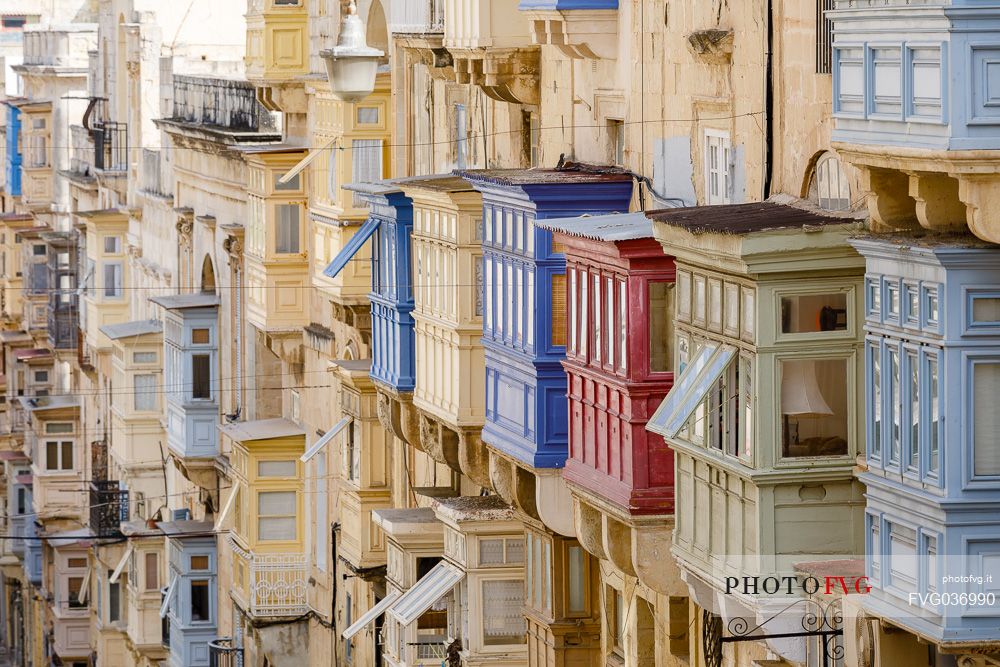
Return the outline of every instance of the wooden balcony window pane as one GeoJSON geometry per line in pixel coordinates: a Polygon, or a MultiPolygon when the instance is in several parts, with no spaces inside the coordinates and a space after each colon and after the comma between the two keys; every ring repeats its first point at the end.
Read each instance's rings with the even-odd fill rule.
{"type": "Polygon", "coordinates": [[[847,454],[848,448],[847,434],[848,430],[847,361],[843,359],[792,359],[779,362],[781,388],[780,416],[782,427],[783,457],[843,456],[847,454]]]}
{"type": "Polygon", "coordinates": [[[159,590],[159,573],[158,554],[155,552],[147,552],[144,557],[145,577],[145,590],[159,590]]]}
{"type": "Polygon", "coordinates": [[[566,288],[566,274],[557,274],[552,276],[551,291],[551,302],[552,306],[551,321],[551,346],[565,346],[567,333],[566,312],[567,301],[566,288]]]}
{"type": "Polygon", "coordinates": [[[191,580],[190,600],[191,606],[191,617],[192,621],[211,621],[210,598],[209,581],[204,579],[191,580]]]}
{"type": "Polygon", "coordinates": [[[670,352],[672,333],[672,310],[673,284],[665,282],[651,282],[649,286],[649,295],[648,300],[650,367],[650,373],[671,371],[672,367],[670,352]]]}
{"type": "Polygon", "coordinates": [[[192,355],[192,399],[205,399],[207,400],[211,398],[211,382],[210,355],[204,354],[192,355]]]}

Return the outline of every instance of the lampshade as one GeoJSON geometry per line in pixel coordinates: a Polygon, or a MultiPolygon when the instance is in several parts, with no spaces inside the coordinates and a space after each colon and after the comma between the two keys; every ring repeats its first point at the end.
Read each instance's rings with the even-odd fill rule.
{"type": "Polygon", "coordinates": [[[817,381],[815,362],[810,360],[786,360],[781,363],[782,372],[781,389],[781,414],[789,416],[825,416],[832,415],[833,411],[825,401],[817,381]]]}
{"type": "Polygon", "coordinates": [[[325,62],[332,95],[343,102],[358,102],[371,94],[374,89],[379,59],[383,57],[384,53],[367,45],[364,23],[357,14],[356,2],[352,0],[342,23],[337,46],[319,53],[325,62]]]}

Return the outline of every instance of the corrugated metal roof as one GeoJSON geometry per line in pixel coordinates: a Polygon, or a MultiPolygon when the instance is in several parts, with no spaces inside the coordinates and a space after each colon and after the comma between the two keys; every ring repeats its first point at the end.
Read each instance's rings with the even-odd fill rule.
{"type": "Polygon", "coordinates": [[[653,225],[651,220],[642,212],[541,220],[535,220],[535,227],[572,236],[608,242],[613,242],[649,238],[653,238],[653,225]]]}
{"type": "Polygon", "coordinates": [[[107,325],[100,327],[100,331],[113,340],[130,337],[162,332],[162,321],[158,320],[142,320],[138,321],[107,325]]]}
{"type": "Polygon", "coordinates": [[[233,440],[240,442],[252,441],[305,435],[305,431],[292,421],[282,418],[267,419],[233,423],[219,426],[219,430],[233,440]]]}
{"type": "Polygon", "coordinates": [[[743,204],[705,206],[665,209],[645,213],[650,219],[687,230],[695,234],[714,233],[744,235],[778,230],[855,223],[854,219],[825,214],[820,212],[773,202],[756,202],[743,204]]]}
{"type": "Polygon", "coordinates": [[[219,298],[216,294],[200,293],[195,294],[175,295],[152,297],[149,300],[169,310],[173,310],[206,307],[213,307],[219,305],[219,298]]]}

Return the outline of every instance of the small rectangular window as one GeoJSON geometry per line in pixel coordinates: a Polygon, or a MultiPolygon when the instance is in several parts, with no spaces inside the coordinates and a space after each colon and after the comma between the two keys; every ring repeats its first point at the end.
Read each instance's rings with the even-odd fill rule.
{"type": "Polygon", "coordinates": [[[211,621],[210,602],[210,596],[209,581],[204,579],[198,579],[190,581],[190,593],[191,615],[192,621],[211,621]]]}
{"type": "Polygon", "coordinates": [[[976,323],[986,323],[993,324],[1000,323],[1000,297],[983,297],[981,296],[972,298],[972,320],[976,323]]]}
{"type": "Polygon", "coordinates": [[[43,383],[48,382],[49,376],[48,371],[36,371],[34,374],[34,378],[35,382],[43,383]]]}
{"type": "Polygon", "coordinates": [[[108,263],[104,265],[104,296],[114,298],[121,297],[123,293],[122,278],[122,263],[108,263]]]}
{"type": "Polygon", "coordinates": [[[275,245],[275,253],[282,254],[295,254],[300,252],[300,206],[296,204],[283,204],[275,206],[275,224],[276,228],[275,245]]]}
{"type": "Polygon", "coordinates": [[[258,469],[257,473],[259,477],[295,477],[297,472],[296,460],[288,460],[286,461],[258,461],[258,469]]]}
{"type": "Polygon", "coordinates": [[[191,330],[191,340],[192,344],[210,344],[211,340],[210,333],[210,329],[206,328],[196,328],[191,330]]]}
{"type": "Polygon", "coordinates": [[[138,364],[142,364],[155,363],[157,360],[157,352],[148,351],[144,352],[133,352],[133,363],[138,364]]]}
{"type": "Polygon", "coordinates": [[[715,130],[708,130],[705,134],[705,200],[709,205],[722,204],[729,204],[731,200],[731,186],[730,163],[731,141],[727,132],[715,130]]]}
{"type": "Polygon", "coordinates": [[[83,577],[69,577],[67,581],[68,607],[71,609],[75,609],[86,608],[86,603],[79,600],[83,582],[83,577]]]}
{"type": "Polygon", "coordinates": [[[886,292],[887,306],[886,311],[889,316],[898,317],[900,313],[900,295],[899,286],[896,284],[889,284],[886,288],[886,292]]]}
{"type": "Polygon", "coordinates": [[[565,346],[567,329],[566,312],[566,274],[553,274],[551,280],[551,303],[552,307],[551,318],[551,346],[565,346]]]}
{"type": "Polygon", "coordinates": [[[146,552],[144,558],[145,577],[144,584],[145,590],[150,591],[159,590],[159,561],[157,552],[146,552]]]}
{"type": "Polygon", "coordinates": [[[624,166],[625,134],[625,125],[623,120],[617,119],[608,119],[607,124],[608,142],[610,157],[612,164],[619,166],[624,166]]]}
{"type": "Polygon", "coordinates": [[[210,557],[207,555],[192,555],[189,562],[191,571],[209,571],[210,565],[210,557]]]}
{"type": "Polygon", "coordinates": [[[117,236],[106,236],[104,239],[104,250],[105,254],[121,254],[121,237],[117,236]]]}
{"type": "Polygon", "coordinates": [[[157,395],[156,376],[151,374],[145,374],[143,375],[134,375],[133,382],[134,410],[139,411],[152,411],[156,409],[157,403],[157,395]]]}
{"type": "Polygon", "coordinates": [[[286,182],[282,183],[281,180],[285,175],[285,173],[274,173],[273,188],[276,191],[298,191],[301,187],[300,174],[297,174],[291,178],[286,182]]]}
{"type": "Polygon", "coordinates": [[[839,331],[845,331],[847,327],[847,293],[842,293],[825,294],[792,295],[781,297],[781,324],[782,332],[791,334],[839,331]]]}
{"type": "Polygon", "coordinates": [[[191,356],[192,362],[192,398],[197,399],[211,399],[211,369],[210,364],[211,356],[207,354],[196,354],[191,356]]]}
{"type": "Polygon", "coordinates": [[[379,107],[363,106],[358,106],[356,109],[356,121],[358,125],[377,125],[380,121],[379,107]]]}

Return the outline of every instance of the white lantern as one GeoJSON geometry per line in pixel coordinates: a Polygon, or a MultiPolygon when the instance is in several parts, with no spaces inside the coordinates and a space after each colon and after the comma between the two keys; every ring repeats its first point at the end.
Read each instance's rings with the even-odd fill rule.
{"type": "Polygon", "coordinates": [[[331,88],[332,95],[339,100],[346,102],[358,102],[371,94],[374,89],[379,59],[383,57],[384,53],[367,45],[364,23],[358,15],[355,1],[351,0],[348,11],[343,20],[337,46],[320,52],[320,56],[324,59],[331,88]]]}

